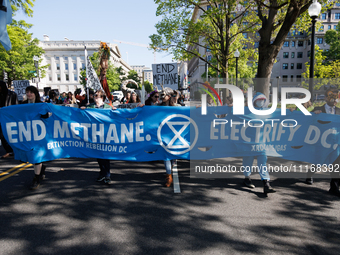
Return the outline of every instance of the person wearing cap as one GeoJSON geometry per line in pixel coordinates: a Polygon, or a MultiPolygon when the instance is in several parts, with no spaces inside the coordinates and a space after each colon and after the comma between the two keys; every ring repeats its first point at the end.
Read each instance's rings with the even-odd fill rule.
{"type": "MultiPolygon", "coordinates": [[[[322,113],[340,115],[340,108],[336,107],[339,92],[335,89],[330,88],[325,92],[326,102],[327,103],[320,107],[315,107],[313,111],[316,115],[322,113]]],[[[340,197],[340,193],[339,189],[340,185],[340,173],[335,171],[334,172],[330,172],[331,177],[329,193],[336,196],[340,197]]],[[[306,183],[311,185],[312,184],[313,184],[312,172],[308,172],[307,174],[306,183]]],[[[340,156],[331,164],[336,165],[340,165],[340,156]]],[[[335,166],[334,169],[336,169],[335,166]]]]}
{"type": "MultiPolygon", "coordinates": [[[[251,170],[255,157],[257,158],[257,163],[260,176],[264,186],[263,191],[264,189],[264,194],[277,192],[270,186],[269,180],[270,182],[270,177],[268,172],[264,166],[266,166],[267,159],[267,155],[260,155],[256,156],[245,156],[243,158],[243,168],[245,171],[243,172],[245,176],[244,182],[244,185],[250,188],[255,188],[255,186],[252,182],[250,177],[251,173],[251,170]]],[[[255,108],[258,110],[266,108],[268,105],[268,101],[265,95],[261,93],[257,92],[254,96],[252,101],[255,108]]]]}

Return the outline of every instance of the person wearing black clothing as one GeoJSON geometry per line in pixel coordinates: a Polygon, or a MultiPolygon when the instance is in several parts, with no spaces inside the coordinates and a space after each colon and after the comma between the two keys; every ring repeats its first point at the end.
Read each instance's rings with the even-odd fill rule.
{"type": "Polygon", "coordinates": [[[149,96],[147,100],[145,101],[145,105],[157,105],[158,103],[159,98],[159,94],[158,91],[154,90],[156,91],[152,91],[149,96]]]}
{"type": "MultiPolygon", "coordinates": [[[[30,187],[32,190],[36,189],[40,186],[41,182],[45,177],[45,172],[46,166],[41,163],[37,163],[35,164],[34,165],[34,171],[35,175],[33,179],[32,183],[30,187]]],[[[40,98],[39,92],[37,88],[33,86],[28,86],[26,89],[26,95],[27,99],[26,100],[22,102],[22,104],[37,103],[42,103],[41,99],[40,98]]]]}
{"type": "MultiPolygon", "coordinates": [[[[336,100],[338,97],[338,91],[335,89],[328,89],[325,94],[326,98],[326,104],[320,107],[315,107],[313,111],[313,112],[317,114],[322,113],[333,114],[340,115],[340,108],[336,107],[337,102],[336,100]]],[[[340,173],[338,172],[330,172],[331,177],[329,193],[336,196],[340,197],[340,193],[339,189],[340,183],[340,173]]],[[[313,182],[312,173],[309,172],[307,175],[306,182],[308,184],[312,184],[313,182]]],[[[340,155],[333,163],[333,165],[340,164],[340,155]]]]}
{"type": "MultiPolygon", "coordinates": [[[[18,103],[18,98],[16,93],[12,91],[8,90],[6,83],[2,81],[0,81],[0,108],[5,107],[12,105],[17,105],[18,103]]],[[[13,150],[8,143],[4,137],[3,134],[1,127],[1,124],[0,126],[0,138],[3,146],[6,152],[7,153],[0,157],[3,158],[7,158],[13,156],[13,150]]]]}
{"type": "MultiPolygon", "coordinates": [[[[91,88],[89,91],[89,104],[91,105],[95,104],[94,97],[94,92],[91,88]]],[[[85,95],[85,99],[80,103],[79,107],[86,106],[88,105],[87,95],[85,95]]]]}

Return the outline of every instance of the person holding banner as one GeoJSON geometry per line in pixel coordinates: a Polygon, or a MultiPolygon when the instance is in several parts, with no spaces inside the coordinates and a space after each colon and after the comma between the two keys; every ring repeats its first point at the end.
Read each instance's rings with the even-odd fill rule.
{"type": "Polygon", "coordinates": [[[141,101],[139,97],[135,91],[134,90],[131,94],[131,101],[130,99],[129,103],[140,103],[141,101]]]}
{"type": "Polygon", "coordinates": [[[125,92],[125,96],[122,98],[120,103],[123,104],[128,104],[131,99],[131,92],[132,91],[128,90],[125,92]]]}
{"type": "Polygon", "coordinates": [[[175,90],[171,95],[170,104],[170,106],[183,106],[179,104],[178,103],[179,93],[175,90]]]}
{"type": "MultiPolygon", "coordinates": [[[[108,159],[103,159],[97,158],[97,161],[99,165],[100,171],[99,175],[96,181],[99,182],[104,182],[105,184],[109,184],[111,183],[110,172],[110,160],[108,159]]],[[[95,93],[94,98],[95,104],[92,104],[88,105],[87,108],[105,109],[111,109],[115,110],[116,109],[113,105],[112,107],[108,104],[104,103],[104,102],[106,98],[104,91],[100,90],[99,90],[95,93]]],[[[85,109],[86,107],[83,106],[82,105],[81,109],[85,109]]]]}
{"type": "MultiPolygon", "coordinates": [[[[259,173],[264,186],[263,191],[264,189],[264,194],[277,192],[270,186],[269,180],[270,182],[270,177],[266,167],[267,157],[266,155],[258,155],[257,158],[257,164],[259,173]]],[[[243,172],[245,176],[244,182],[244,185],[250,188],[255,188],[255,186],[250,179],[251,171],[255,157],[256,156],[244,156],[243,159],[243,167],[244,171],[243,172]]],[[[263,109],[267,107],[268,103],[268,101],[265,95],[261,93],[258,92],[254,95],[253,100],[253,104],[256,109],[263,109]]]]}
{"type": "MultiPolygon", "coordinates": [[[[340,108],[336,107],[338,97],[339,93],[338,93],[337,89],[331,89],[333,88],[329,89],[325,92],[326,102],[323,106],[314,108],[313,112],[317,114],[323,113],[330,114],[340,115],[340,108]]],[[[335,171],[331,171],[330,173],[331,177],[329,193],[336,196],[340,197],[340,193],[339,189],[340,185],[340,173],[335,171]]],[[[308,172],[307,174],[306,183],[311,185],[312,184],[313,184],[312,172],[308,172]]],[[[333,165],[340,165],[340,155],[333,163],[333,165]]],[[[335,166],[334,169],[336,169],[335,166]]]]}
{"type": "MultiPolygon", "coordinates": [[[[34,164],[34,173],[35,175],[31,184],[30,189],[34,190],[38,188],[40,186],[41,182],[45,177],[45,172],[46,166],[41,163],[38,163],[34,164]]],[[[37,88],[33,86],[28,86],[26,89],[26,95],[27,99],[22,102],[22,104],[37,103],[42,103],[42,102],[40,98],[39,92],[37,88]]]]}
{"type": "MultiPolygon", "coordinates": [[[[18,98],[16,93],[12,91],[8,90],[6,83],[2,81],[0,81],[0,108],[5,107],[12,105],[17,105],[18,103],[18,98]]],[[[0,157],[3,158],[7,158],[13,156],[13,150],[4,137],[2,132],[1,125],[0,126],[0,138],[3,146],[6,152],[7,153],[0,157]]]]}
{"type": "Polygon", "coordinates": [[[149,96],[149,98],[145,101],[145,105],[156,105],[160,102],[158,102],[159,98],[159,94],[158,91],[154,90],[156,91],[152,91],[149,96]]]}

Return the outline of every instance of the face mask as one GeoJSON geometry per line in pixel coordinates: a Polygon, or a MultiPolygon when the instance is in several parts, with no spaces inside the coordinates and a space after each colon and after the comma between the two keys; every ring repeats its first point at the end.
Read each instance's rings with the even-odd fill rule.
{"type": "Polygon", "coordinates": [[[258,108],[262,108],[264,106],[265,100],[256,100],[255,102],[255,106],[258,108]]]}

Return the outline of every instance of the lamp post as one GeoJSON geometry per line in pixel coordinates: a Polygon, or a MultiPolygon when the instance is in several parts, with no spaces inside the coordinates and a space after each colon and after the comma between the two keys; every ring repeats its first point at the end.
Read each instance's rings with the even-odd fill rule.
{"type": "Polygon", "coordinates": [[[240,56],[240,53],[237,48],[235,52],[234,51],[234,56],[236,59],[236,88],[238,85],[238,80],[237,82],[238,74],[238,60],[240,56]]]}
{"type": "Polygon", "coordinates": [[[38,89],[39,76],[39,72],[38,65],[39,57],[35,56],[33,56],[34,63],[36,70],[37,78],[36,83],[38,89]]]}
{"type": "Polygon", "coordinates": [[[321,4],[316,1],[318,0],[313,0],[313,3],[309,6],[308,11],[309,14],[312,20],[312,25],[311,44],[310,64],[309,90],[311,94],[312,100],[313,102],[313,91],[314,83],[313,85],[314,71],[314,67],[315,47],[315,27],[316,19],[319,15],[321,10],[321,4]]]}

